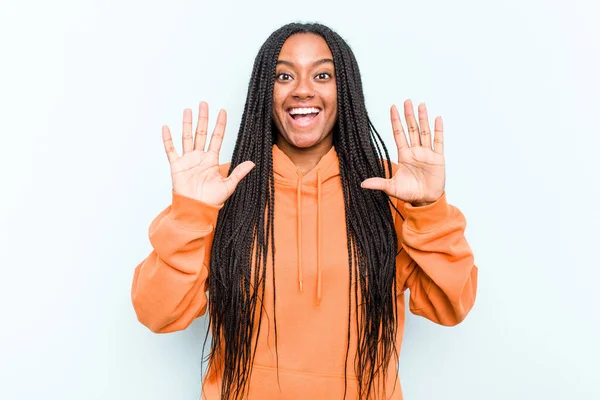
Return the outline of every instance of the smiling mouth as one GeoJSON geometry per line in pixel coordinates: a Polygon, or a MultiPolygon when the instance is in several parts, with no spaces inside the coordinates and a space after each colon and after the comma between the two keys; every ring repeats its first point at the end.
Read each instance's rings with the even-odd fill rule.
{"type": "Polygon", "coordinates": [[[292,118],[296,121],[303,122],[309,121],[315,118],[318,114],[319,113],[308,113],[310,114],[305,114],[299,115],[301,114],[296,115],[292,115],[290,114],[292,118]]]}
{"type": "Polygon", "coordinates": [[[302,127],[310,125],[316,117],[320,114],[321,110],[315,107],[309,107],[305,108],[293,108],[287,111],[294,122],[294,126],[295,125],[302,127]]]}

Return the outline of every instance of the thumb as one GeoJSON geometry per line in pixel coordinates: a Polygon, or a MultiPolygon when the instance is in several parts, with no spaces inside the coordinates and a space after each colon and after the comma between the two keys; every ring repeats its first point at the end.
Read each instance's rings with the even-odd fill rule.
{"type": "Polygon", "coordinates": [[[385,191],[387,190],[389,186],[390,180],[378,177],[373,177],[375,178],[369,178],[365,180],[361,183],[361,187],[367,189],[380,190],[385,191]]]}
{"type": "Polygon", "coordinates": [[[229,177],[225,180],[233,191],[239,183],[256,165],[251,161],[245,161],[237,166],[232,172],[229,177]]]}

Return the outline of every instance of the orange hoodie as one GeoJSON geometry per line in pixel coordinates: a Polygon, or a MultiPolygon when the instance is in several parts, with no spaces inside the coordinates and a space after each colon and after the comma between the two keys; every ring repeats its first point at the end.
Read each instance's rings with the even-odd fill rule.
{"type": "MultiPolygon", "coordinates": [[[[302,175],[291,161],[278,147],[273,146],[273,163],[275,182],[275,220],[278,357],[279,367],[277,372],[272,318],[273,302],[272,271],[268,264],[263,311],[268,313],[261,327],[250,383],[248,399],[342,399],[344,391],[344,369],[348,332],[349,274],[344,204],[337,153],[333,147],[308,174],[302,175]]],[[[477,271],[471,250],[464,236],[466,221],[459,209],[448,204],[444,194],[437,202],[423,207],[415,207],[396,199],[392,199],[406,221],[393,212],[399,242],[404,248],[396,259],[398,294],[398,326],[397,349],[400,354],[405,316],[405,290],[410,290],[410,311],[436,323],[450,326],[461,322],[473,306],[476,297],[477,271]]],[[[135,270],[131,291],[133,305],[139,321],[153,332],[162,333],[183,330],[206,311],[210,253],[214,228],[220,208],[173,193],[171,205],[156,217],[149,228],[149,238],[154,250],[135,270]]],[[[357,399],[354,367],[357,336],[353,304],[347,372],[348,381],[347,400],[357,399]]],[[[388,370],[385,398],[396,400],[403,399],[395,359],[388,370]]],[[[220,399],[220,376],[209,370],[203,384],[203,400],[220,399]]],[[[227,174],[229,167],[226,163],[220,168],[223,175],[227,174]]]]}

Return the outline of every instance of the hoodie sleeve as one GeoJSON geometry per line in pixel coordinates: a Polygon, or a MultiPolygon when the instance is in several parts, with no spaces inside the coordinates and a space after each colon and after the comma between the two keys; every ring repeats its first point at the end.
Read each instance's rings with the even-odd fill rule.
{"type": "Polygon", "coordinates": [[[166,333],[185,329],[198,317],[204,314],[206,310],[210,253],[214,228],[220,208],[172,192],[172,204],[160,213],[152,222],[149,229],[149,237],[153,250],[135,269],[131,290],[132,303],[138,319],[141,323],[155,333],[166,333]]]}
{"type": "Polygon", "coordinates": [[[403,292],[408,288],[410,292],[409,306],[412,313],[426,318],[441,325],[452,326],[464,320],[474,304],[476,296],[478,269],[474,264],[474,256],[464,235],[466,224],[465,217],[457,207],[447,204],[445,192],[439,200],[427,206],[417,207],[398,201],[398,208],[405,220],[395,213],[395,227],[401,248],[397,258],[397,273],[399,290],[403,292]]]}

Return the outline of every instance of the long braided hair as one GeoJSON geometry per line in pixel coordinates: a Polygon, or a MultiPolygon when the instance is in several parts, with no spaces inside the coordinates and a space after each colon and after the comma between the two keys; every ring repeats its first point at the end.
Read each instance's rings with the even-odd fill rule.
{"type": "MultiPolygon", "coordinates": [[[[354,367],[358,382],[359,398],[370,398],[378,386],[375,381],[385,377],[392,356],[398,357],[395,345],[397,326],[395,259],[398,246],[388,197],[384,192],[361,189],[360,183],[368,177],[391,177],[391,163],[386,147],[367,115],[358,64],[348,44],[335,32],[323,25],[291,23],[273,32],[260,49],[254,63],[239,131],[232,157],[230,171],[242,162],[252,160],[256,166],[241,182],[219,212],[211,253],[209,281],[209,331],[213,334],[208,364],[222,372],[222,399],[242,399],[248,388],[253,361],[264,312],[255,312],[265,293],[266,270],[270,248],[273,268],[273,294],[275,298],[274,180],[272,150],[277,137],[272,117],[273,91],[277,58],[283,44],[289,36],[299,33],[319,34],[327,43],[333,55],[337,87],[338,117],[333,134],[333,143],[338,154],[345,210],[350,281],[348,320],[348,344],[345,362],[347,367],[350,336],[352,297],[354,301],[358,335],[357,352],[354,367]],[[351,292],[355,279],[358,283],[351,292]]],[[[273,309],[276,347],[277,343],[277,323],[273,309]]]]}

